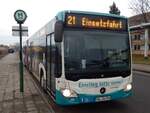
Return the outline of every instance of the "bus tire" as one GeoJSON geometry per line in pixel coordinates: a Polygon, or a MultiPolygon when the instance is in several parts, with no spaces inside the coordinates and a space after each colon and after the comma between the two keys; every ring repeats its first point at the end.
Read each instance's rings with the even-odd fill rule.
{"type": "Polygon", "coordinates": [[[40,75],[40,85],[45,92],[46,90],[46,80],[44,78],[44,74],[42,69],[41,68],[40,75]]]}

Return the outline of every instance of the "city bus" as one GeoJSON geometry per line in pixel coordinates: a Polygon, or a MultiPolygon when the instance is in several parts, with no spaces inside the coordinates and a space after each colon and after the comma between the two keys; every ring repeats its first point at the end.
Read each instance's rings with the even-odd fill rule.
{"type": "Polygon", "coordinates": [[[25,57],[24,64],[27,68],[34,76],[39,82],[41,86],[50,96],[57,104],[62,105],[68,105],[88,103],[92,103],[104,101],[114,100],[123,98],[128,97],[132,94],[132,74],[131,45],[129,35],[128,25],[128,21],[126,17],[110,14],[98,13],[94,12],[76,11],[60,11],[54,18],[38,31],[28,39],[26,44],[25,51],[25,57]]]}

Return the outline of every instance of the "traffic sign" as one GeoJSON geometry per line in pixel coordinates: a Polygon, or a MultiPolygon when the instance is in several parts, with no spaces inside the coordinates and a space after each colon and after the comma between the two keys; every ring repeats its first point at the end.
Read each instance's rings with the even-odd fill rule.
{"type": "MultiPolygon", "coordinates": [[[[20,31],[19,26],[12,26],[12,31],[20,31]]],[[[22,31],[28,31],[28,27],[26,26],[22,26],[22,31]]]]}
{"type": "Polygon", "coordinates": [[[27,13],[26,15],[25,11],[21,10],[17,10],[14,14],[14,17],[16,21],[20,24],[23,24],[25,21],[27,17],[27,13]]]}
{"type": "MultiPolygon", "coordinates": [[[[12,36],[19,36],[20,35],[20,31],[19,26],[12,26],[12,36]]],[[[28,36],[28,27],[26,26],[22,26],[22,36],[28,36]]]]}
{"type": "MultiPolygon", "coordinates": [[[[19,36],[19,34],[20,36],[19,31],[12,31],[12,36],[19,36]]],[[[22,34],[22,36],[28,36],[28,32],[27,31],[23,31],[22,34]]]]}

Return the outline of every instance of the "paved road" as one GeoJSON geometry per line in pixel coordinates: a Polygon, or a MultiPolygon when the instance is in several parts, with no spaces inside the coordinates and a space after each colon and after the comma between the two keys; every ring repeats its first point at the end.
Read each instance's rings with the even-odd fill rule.
{"type": "Polygon", "coordinates": [[[56,105],[51,99],[50,102],[52,107],[55,112],[56,113],[150,113],[150,74],[148,74],[140,72],[134,72],[133,75],[133,96],[130,97],[122,100],[114,101],[104,102],[93,104],[77,105],[75,106],[63,107],[56,105]]]}

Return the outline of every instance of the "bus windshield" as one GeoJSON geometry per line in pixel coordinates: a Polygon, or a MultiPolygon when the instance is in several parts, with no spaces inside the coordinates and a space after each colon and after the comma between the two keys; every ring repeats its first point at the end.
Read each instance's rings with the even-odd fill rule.
{"type": "Polygon", "coordinates": [[[65,69],[66,75],[69,74],[69,75],[74,74],[86,74],[104,72],[110,72],[115,71],[123,69],[124,70],[129,70],[130,68],[130,50],[128,33],[127,32],[123,33],[116,32],[96,31],[85,31],[79,30],[81,31],[65,31],[64,34],[64,51],[65,69]]]}

